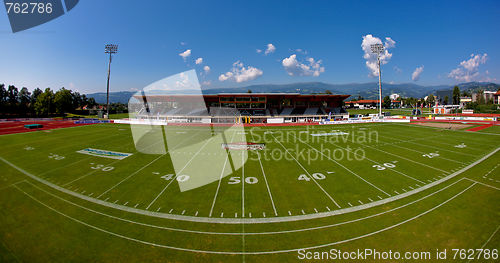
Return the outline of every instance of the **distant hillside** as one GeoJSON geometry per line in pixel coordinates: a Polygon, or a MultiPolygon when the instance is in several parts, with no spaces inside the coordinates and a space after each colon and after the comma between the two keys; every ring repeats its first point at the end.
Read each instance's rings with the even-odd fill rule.
{"type": "MultiPolygon", "coordinates": [[[[364,83],[340,84],[331,84],[320,82],[306,82],[304,83],[276,84],[254,85],[236,88],[227,88],[207,89],[203,90],[203,94],[234,93],[246,93],[249,89],[254,93],[299,93],[304,94],[319,93],[323,93],[328,90],[335,94],[347,94],[354,98],[361,96],[366,99],[376,99],[378,96],[378,82],[364,83]]],[[[413,97],[417,98],[424,97],[431,93],[436,94],[438,90],[440,94],[448,93],[454,87],[449,85],[431,86],[423,86],[411,83],[393,84],[383,83],[382,87],[383,91],[383,96],[389,95],[393,93],[397,93],[404,97],[413,97]]],[[[481,89],[495,91],[500,88],[500,84],[479,82],[471,82],[467,83],[458,84],[462,92],[465,90],[472,92],[481,89]]],[[[110,92],[110,103],[116,102],[128,103],[129,98],[136,92],[123,91],[119,92],[110,92]]],[[[106,103],[106,93],[99,93],[87,94],[87,97],[93,97],[99,103],[106,103]]]]}

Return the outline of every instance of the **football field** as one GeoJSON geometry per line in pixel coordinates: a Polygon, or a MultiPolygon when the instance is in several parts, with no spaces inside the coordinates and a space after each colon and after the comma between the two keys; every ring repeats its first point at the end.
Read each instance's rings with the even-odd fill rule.
{"type": "MultiPolygon", "coordinates": [[[[493,250],[500,247],[500,134],[495,127],[476,132],[394,123],[369,123],[348,125],[275,126],[247,127],[232,130],[224,127],[215,127],[207,133],[207,127],[164,126],[160,140],[142,141],[143,149],[137,149],[130,126],[125,124],[102,124],[0,136],[0,242],[0,261],[66,262],[73,261],[172,261],[259,262],[296,261],[307,255],[314,257],[314,252],[349,251],[368,249],[414,253],[413,258],[437,261],[436,252],[446,250],[447,258],[460,257],[453,249],[485,249],[494,263],[493,250]],[[214,142],[218,136],[225,143],[214,142]],[[155,152],[150,147],[165,150],[155,152]]],[[[378,260],[367,256],[366,262],[378,260]]]]}

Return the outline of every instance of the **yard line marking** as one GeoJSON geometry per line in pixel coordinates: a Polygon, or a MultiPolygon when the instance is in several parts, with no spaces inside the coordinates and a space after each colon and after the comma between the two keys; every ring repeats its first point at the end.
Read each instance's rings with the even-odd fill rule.
{"type": "Polygon", "coordinates": [[[161,207],[159,207],[156,211],[158,211],[156,212],[160,211],[161,207]]]}
{"type": "Polygon", "coordinates": [[[170,209],[168,213],[172,213],[173,209],[170,209]]]}
{"type": "MultiPolygon", "coordinates": [[[[220,187],[224,173],[229,157],[230,153],[226,153],[226,156],[224,164],[222,168],[218,184],[213,200],[209,215],[209,217],[211,217],[216,201],[220,187]]],[[[231,138],[231,144],[233,141],[234,137],[236,133],[233,133],[233,134],[231,138]]],[[[242,184],[246,183],[243,180],[242,184]]]]}
{"type": "Polygon", "coordinates": [[[197,153],[194,154],[186,164],[170,181],[162,190],[150,203],[147,207],[146,209],[148,209],[163,193],[169,186],[177,177],[177,175],[182,173],[182,172],[191,162],[198,154],[208,143],[214,137],[210,137],[197,152],[197,153]]]}
{"type": "MultiPolygon", "coordinates": [[[[242,200],[242,217],[244,217],[245,213],[245,174],[245,160],[244,158],[245,156],[242,151],[241,153],[242,159],[242,167],[241,165],[242,173],[242,182],[241,180],[242,190],[241,194],[242,200]]],[[[241,141],[246,141],[246,136],[244,135],[242,135],[242,137],[241,141]]],[[[244,134],[246,134],[245,132],[244,134]]],[[[237,217],[236,215],[235,217],[237,217]]],[[[248,159],[248,156],[247,157],[248,159]]]]}
{"type": "Polygon", "coordinates": [[[348,204],[350,207],[354,206],[349,202],[348,203],[348,204]]]}
{"type": "Polygon", "coordinates": [[[315,207],[314,210],[317,214],[318,212],[318,211],[315,207]]]}
{"type": "Polygon", "coordinates": [[[250,219],[252,216],[251,211],[249,214],[250,219]]]}
{"type": "Polygon", "coordinates": [[[361,204],[365,204],[360,200],[357,201],[361,204]]]}
{"type": "Polygon", "coordinates": [[[288,212],[288,213],[291,217],[291,212],[289,211],[288,212]]]}
{"type": "Polygon", "coordinates": [[[382,197],[378,196],[376,196],[380,199],[382,199],[382,197]]]}
{"type": "MultiPolygon", "coordinates": [[[[275,141],[279,143],[277,144],[280,144],[287,154],[288,153],[296,162],[309,176],[314,182],[329,198],[338,208],[342,208],[338,204],[326,191],[316,180],[298,161],[284,146],[281,142],[278,141],[274,135],[272,135],[275,141]]],[[[292,134],[294,137],[296,136],[292,134]]],[[[307,143],[306,145],[308,145],[307,143]]]]}
{"type": "Polygon", "coordinates": [[[395,191],[394,192],[399,195],[399,192],[395,191]]]}
{"type": "Polygon", "coordinates": [[[108,197],[103,201],[106,201],[110,199],[110,197],[108,197]]]}
{"type": "MultiPolygon", "coordinates": [[[[53,189],[80,199],[107,207],[127,212],[159,218],[163,218],[191,222],[216,223],[238,224],[242,222],[254,224],[259,223],[286,222],[308,219],[321,218],[358,211],[392,202],[415,194],[431,188],[454,178],[489,158],[500,151],[500,147],[497,147],[469,165],[458,171],[438,181],[425,185],[420,188],[404,194],[387,198],[367,205],[341,209],[328,212],[290,217],[279,217],[262,219],[258,218],[233,220],[226,219],[202,217],[192,217],[176,215],[172,215],[164,213],[157,213],[140,209],[136,209],[119,205],[115,205],[98,199],[86,196],[51,183],[32,174],[10,162],[0,156],[0,160],[32,179],[53,189]]],[[[456,181],[429,195],[429,196],[448,188],[464,179],[461,178],[456,181]]],[[[420,200],[427,198],[427,196],[411,202],[405,206],[415,203],[420,200]]],[[[79,206],[80,208],[89,210],[87,208],[79,206]]],[[[30,183],[34,188],[36,186],[30,183]]],[[[100,213],[96,211],[94,213],[100,213]]],[[[78,205],[73,203],[73,205],[78,205]]]]}
{"type": "Polygon", "coordinates": [[[198,211],[196,211],[195,216],[199,215],[198,214],[198,211]]]}
{"type": "Polygon", "coordinates": [[[475,183],[480,184],[484,186],[492,188],[498,190],[500,190],[500,188],[494,187],[496,186],[491,186],[491,185],[480,182],[466,177],[463,178],[470,181],[471,181],[475,183]]]}
{"type": "Polygon", "coordinates": [[[266,217],[266,214],[267,213],[263,212],[263,217],[266,217]]]}
{"type": "MultiPolygon", "coordinates": [[[[260,153],[257,151],[258,158],[261,169],[264,179],[266,186],[271,202],[274,212],[275,216],[279,215],[277,213],[277,212],[272,195],[270,189],[267,179],[262,163],[260,156],[260,153]]],[[[251,133],[252,139],[254,139],[253,133],[251,133]]]]}
{"type": "Polygon", "coordinates": [[[184,215],[186,211],[187,210],[183,210],[181,213],[181,215],[184,215]]]}
{"type": "Polygon", "coordinates": [[[326,207],[328,211],[331,211],[329,207],[327,205],[326,207]]]}
{"type": "Polygon", "coordinates": [[[235,218],[237,218],[237,212],[235,212],[235,218]]]}
{"type": "Polygon", "coordinates": [[[494,167],[483,176],[484,177],[486,177],[497,168],[500,164],[498,164],[494,167]]]}
{"type": "Polygon", "coordinates": [[[414,188],[411,186],[408,187],[413,190],[414,188]]]}
{"type": "Polygon", "coordinates": [[[89,197],[90,197],[95,193],[91,193],[90,195],[89,193],[89,197]]]}
{"type": "Polygon", "coordinates": [[[224,214],[222,211],[220,217],[223,217],[223,213],[224,214]]]}
{"type": "Polygon", "coordinates": [[[411,162],[427,167],[432,169],[436,170],[446,173],[448,172],[441,169],[430,166],[429,165],[418,162],[411,159],[409,159],[400,155],[398,155],[382,150],[372,146],[366,145],[368,147],[384,153],[394,156],[398,158],[404,159],[411,162]]]}
{"type": "Polygon", "coordinates": [[[115,204],[120,200],[116,200],[114,203],[115,204]]]}
{"type": "Polygon", "coordinates": [[[138,208],[136,207],[140,204],[138,203],[134,206],[134,208],[138,208]]]}
{"type": "Polygon", "coordinates": [[[301,210],[302,214],[306,215],[305,214],[305,213],[303,209],[301,210]]]}
{"type": "Polygon", "coordinates": [[[159,159],[165,156],[166,154],[165,155],[161,155],[155,159],[139,169],[128,176],[116,184],[114,185],[110,188],[102,193],[98,196],[96,197],[98,198],[102,196],[110,191],[121,184],[122,183],[138,173],[149,166],[155,162],[159,159]]]}
{"type": "Polygon", "coordinates": [[[370,198],[367,199],[371,202],[372,202],[374,201],[370,198]]]}
{"type": "Polygon", "coordinates": [[[128,202],[124,203],[125,206],[130,202],[126,201],[128,202]]]}
{"type": "Polygon", "coordinates": [[[80,193],[83,194],[86,192],[86,191],[85,190],[80,193]]]}
{"type": "Polygon", "coordinates": [[[403,192],[407,192],[408,191],[403,188],[402,190],[403,192]]]}

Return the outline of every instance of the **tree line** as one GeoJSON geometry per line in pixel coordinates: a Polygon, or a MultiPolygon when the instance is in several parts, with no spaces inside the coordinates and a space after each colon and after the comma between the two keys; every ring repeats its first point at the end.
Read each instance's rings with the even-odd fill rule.
{"type": "Polygon", "coordinates": [[[25,86],[19,90],[14,85],[10,85],[6,88],[4,84],[0,84],[0,114],[4,116],[35,116],[44,117],[52,115],[63,115],[66,113],[74,113],[79,107],[80,109],[86,106],[92,108],[98,105],[94,99],[95,98],[87,98],[85,94],[81,94],[77,92],[64,88],[64,87],[54,92],[51,88],[47,88],[43,91],[39,88],[37,88],[31,92],[25,86]]]}

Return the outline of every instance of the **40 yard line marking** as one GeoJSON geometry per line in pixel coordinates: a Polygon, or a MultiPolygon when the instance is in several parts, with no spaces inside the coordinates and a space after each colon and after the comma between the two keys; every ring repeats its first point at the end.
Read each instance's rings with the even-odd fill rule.
{"type": "MultiPolygon", "coordinates": [[[[308,175],[315,183],[329,198],[338,208],[342,208],[341,207],[324,189],[304,167],[298,161],[284,146],[281,142],[279,142],[273,134],[271,134],[276,142],[281,145],[281,146],[285,151],[287,153],[293,158],[296,162],[308,175]]],[[[294,137],[296,136],[294,135],[293,135],[294,137]]]]}

